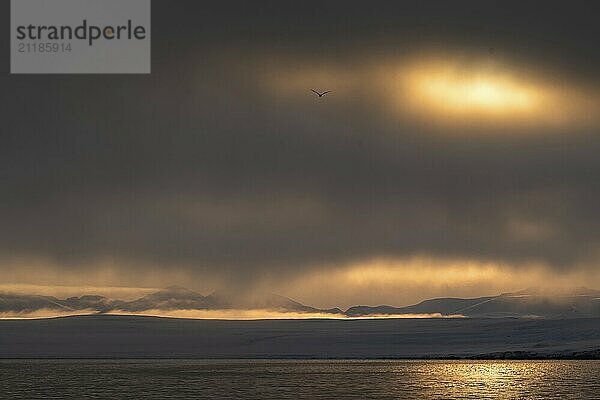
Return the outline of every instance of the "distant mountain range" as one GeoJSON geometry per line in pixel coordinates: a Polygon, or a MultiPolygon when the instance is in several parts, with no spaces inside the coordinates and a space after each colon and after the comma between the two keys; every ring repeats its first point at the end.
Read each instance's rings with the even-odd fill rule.
{"type": "Polygon", "coordinates": [[[506,317],[571,318],[600,317],[600,291],[583,288],[577,288],[557,294],[548,294],[536,288],[532,288],[523,291],[492,296],[473,298],[438,298],[423,301],[415,305],[403,307],[381,306],[372,307],[368,306],[356,306],[348,309],[345,314],[350,317],[377,315],[419,314],[427,314],[438,313],[444,315],[461,315],[467,317],[478,317],[483,318],[506,317]]]}
{"type": "Polygon", "coordinates": [[[439,298],[426,300],[414,305],[402,307],[384,306],[355,306],[343,311],[337,308],[322,309],[305,305],[286,297],[274,294],[247,296],[242,297],[226,291],[218,291],[206,296],[185,288],[172,286],[132,301],[117,300],[95,295],[87,295],[62,299],[50,296],[7,294],[0,293],[0,312],[4,315],[29,313],[39,310],[55,310],[59,312],[73,312],[106,313],[111,312],[140,313],[151,310],[175,311],[180,310],[265,310],[312,314],[331,314],[331,316],[362,317],[413,315],[431,314],[445,316],[459,316],[481,318],[515,317],[520,318],[575,318],[600,317],[600,291],[583,288],[578,288],[557,294],[548,294],[536,289],[529,289],[519,292],[476,298],[439,298]]]}
{"type": "Polygon", "coordinates": [[[11,294],[0,294],[0,313],[26,313],[38,310],[55,310],[63,312],[88,311],[102,313],[115,312],[140,313],[151,310],[175,311],[184,310],[268,310],[281,312],[343,314],[339,308],[327,309],[320,309],[305,305],[280,295],[272,294],[245,296],[241,296],[223,291],[218,291],[206,296],[185,288],[172,286],[132,301],[118,300],[96,295],[87,295],[62,299],[51,296],[11,294]]]}

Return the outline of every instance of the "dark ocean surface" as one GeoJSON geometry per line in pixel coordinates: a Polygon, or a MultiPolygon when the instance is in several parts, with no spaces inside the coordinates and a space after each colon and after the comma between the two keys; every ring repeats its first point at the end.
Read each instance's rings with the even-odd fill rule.
{"type": "Polygon", "coordinates": [[[570,361],[560,360],[538,361],[418,361],[286,360],[1,360],[0,365],[0,398],[5,399],[255,399],[530,399],[600,399],[600,361],[570,361]]]}

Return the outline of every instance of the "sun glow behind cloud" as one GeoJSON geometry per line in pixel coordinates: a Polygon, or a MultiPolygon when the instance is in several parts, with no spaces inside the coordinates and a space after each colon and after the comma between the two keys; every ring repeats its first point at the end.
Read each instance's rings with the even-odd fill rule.
{"type": "Polygon", "coordinates": [[[507,116],[511,117],[530,114],[537,111],[547,96],[541,90],[518,81],[505,74],[500,73],[477,71],[458,71],[456,67],[429,70],[420,68],[410,72],[405,78],[408,83],[408,89],[415,100],[423,103],[423,107],[433,107],[439,112],[460,115],[476,115],[488,117],[501,116],[507,116]]]}
{"type": "MultiPolygon", "coordinates": [[[[397,66],[395,72],[395,109],[401,115],[406,115],[444,127],[461,126],[476,127],[480,135],[495,131],[487,129],[499,126],[506,128],[517,128],[514,132],[533,134],[546,134],[552,131],[546,128],[574,128],[594,125],[598,122],[597,115],[600,110],[600,102],[595,91],[583,88],[556,72],[550,73],[550,69],[524,63],[520,65],[504,61],[486,60],[475,57],[455,57],[448,55],[436,57],[428,57],[397,66]]],[[[513,132],[504,130],[505,134],[513,132]]]]}
{"type": "MultiPolygon", "coordinates": [[[[446,128],[475,128],[479,134],[492,134],[498,131],[489,128],[502,127],[504,134],[547,134],[553,130],[545,128],[573,128],[597,125],[600,108],[600,100],[594,88],[583,88],[569,78],[549,68],[531,64],[488,59],[484,57],[433,53],[428,55],[408,55],[400,60],[387,58],[375,61],[371,58],[366,62],[350,62],[346,64],[322,63],[318,66],[302,64],[302,60],[295,58],[288,63],[283,56],[266,68],[262,62],[258,74],[261,87],[270,91],[269,95],[294,103],[297,99],[314,100],[310,97],[300,95],[313,87],[331,89],[335,91],[327,101],[338,106],[347,106],[354,100],[378,105],[372,112],[383,111],[390,118],[421,122],[440,127],[442,133],[450,132],[446,128]]],[[[467,132],[460,129],[451,132],[467,132]]]]}

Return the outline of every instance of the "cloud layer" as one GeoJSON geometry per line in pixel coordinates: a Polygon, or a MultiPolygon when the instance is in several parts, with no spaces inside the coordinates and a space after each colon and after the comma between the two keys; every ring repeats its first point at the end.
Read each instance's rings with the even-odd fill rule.
{"type": "MultiPolygon", "coordinates": [[[[318,275],[329,277],[350,265],[371,266],[375,260],[388,259],[401,266],[414,256],[435,260],[440,270],[454,262],[502,265],[507,287],[525,284],[519,276],[543,269],[543,278],[563,277],[570,283],[592,278],[591,285],[600,283],[594,274],[599,256],[598,206],[600,202],[598,112],[600,56],[594,44],[600,29],[584,3],[545,7],[517,2],[500,6],[472,2],[389,5],[365,8],[361,3],[328,1],[291,7],[277,2],[198,5],[189,1],[177,5],[154,1],[152,76],[0,76],[2,115],[0,239],[0,270],[8,282],[90,285],[165,285],[176,283],[207,290],[223,285],[267,285],[273,292],[318,275]],[[515,109],[501,115],[451,116],[439,111],[440,104],[422,103],[403,83],[416,64],[419,81],[431,82],[428,66],[440,64],[460,69],[459,76],[433,86],[451,94],[440,105],[451,103],[457,91],[472,99],[460,107],[473,108],[473,101],[515,103],[514,97],[532,90],[545,101],[533,114],[515,116],[515,109]],[[311,95],[310,88],[335,91],[320,101],[311,95]],[[482,85],[467,77],[487,70],[482,85]]],[[[400,280],[386,291],[392,301],[397,290],[418,291],[412,282],[400,280]]],[[[449,292],[465,286],[452,282],[449,292]]]]}

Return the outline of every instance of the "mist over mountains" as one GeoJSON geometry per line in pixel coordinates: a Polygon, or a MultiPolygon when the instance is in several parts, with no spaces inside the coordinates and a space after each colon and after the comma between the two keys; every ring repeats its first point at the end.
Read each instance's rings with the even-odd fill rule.
{"type": "Polygon", "coordinates": [[[59,312],[67,312],[82,311],[102,313],[116,312],[133,313],[141,313],[151,310],[175,311],[180,310],[267,310],[288,313],[314,313],[343,314],[339,308],[327,309],[320,309],[302,304],[286,297],[274,294],[254,295],[239,295],[225,291],[218,291],[206,296],[182,287],[172,286],[164,289],[141,297],[132,301],[125,301],[97,295],[86,295],[61,299],[51,296],[11,294],[0,294],[0,313],[4,314],[33,312],[39,310],[55,310],[59,312]]]}
{"type": "Polygon", "coordinates": [[[338,308],[322,309],[303,304],[286,297],[275,294],[242,295],[226,291],[216,291],[206,296],[182,287],[172,286],[130,301],[119,300],[97,295],[86,295],[61,299],[51,296],[20,294],[0,294],[0,315],[4,317],[14,317],[42,310],[59,315],[66,312],[95,313],[124,313],[143,314],[149,311],[226,310],[265,310],[283,313],[305,314],[309,318],[317,314],[334,318],[344,317],[353,318],[426,316],[437,317],[452,316],[478,318],[579,318],[600,317],[600,291],[584,288],[577,288],[559,293],[547,293],[535,288],[528,289],[518,292],[474,298],[441,298],[429,299],[410,306],[396,307],[387,305],[371,306],[353,306],[344,311],[338,308]]]}
{"type": "Polygon", "coordinates": [[[374,307],[364,306],[351,307],[344,313],[351,317],[376,315],[419,314],[429,314],[438,313],[444,315],[461,315],[467,317],[494,318],[508,317],[525,318],[580,318],[600,316],[600,291],[583,288],[576,288],[561,293],[549,294],[538,289],[533,288],[517,292],[498,295],[474,298],[439,298],[426,300],[414,305],[403,307],[379,306],[374,307]]]}

